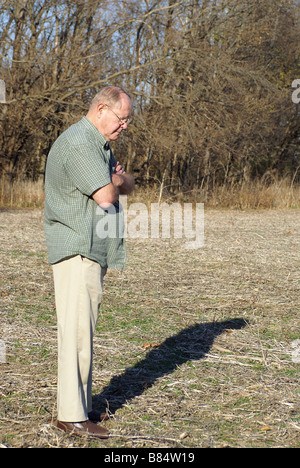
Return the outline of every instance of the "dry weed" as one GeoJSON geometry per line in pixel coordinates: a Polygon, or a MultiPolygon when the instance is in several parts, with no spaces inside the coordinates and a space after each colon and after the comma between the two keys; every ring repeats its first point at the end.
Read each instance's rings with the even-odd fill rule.
{"type": "MultiPolygon", "coordinates": [[[[257,180],[246,182],[239,184],[228,184],[216,186],[212,189],[205,188],[201,190],[193,190],[173,193],[168,191],[171,189],[162,185],[149,186],[145,188],[137,187],[133,194],[128,198],[132,202],[140,202],[148,204],[163,201],[170,203],[174,201],[185,202],[204,202],[207,208],[228,209],[286,209],[291,208],[295,209],[300,207],[300,186],[296,184],[288,178],[278,180],[274,178],[274,180],[257,180]]],[[[7,209],[39,208],[42,209],[44,204],[44,184],[42,179],[36,182],[23,180],[17,180],[12,183],[3,177],[0,181],[0,208],[7,209]]]]}

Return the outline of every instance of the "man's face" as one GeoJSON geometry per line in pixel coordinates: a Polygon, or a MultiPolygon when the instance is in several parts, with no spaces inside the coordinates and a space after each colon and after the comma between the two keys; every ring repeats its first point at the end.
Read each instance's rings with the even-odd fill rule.
{"type": "Polygon", "coordinates": [[[127,129],[128,123],[123,121],[122,119],[127,119],[130,117],[132,108],[131,101],[127,95],[122,95],[119,102],[117,104],[109,106],[101,103],[98,107],[98,123],[97,127],[99,131],[104,137],[108,142],[117,140],[120,134],[123,130],[127,129]]]}

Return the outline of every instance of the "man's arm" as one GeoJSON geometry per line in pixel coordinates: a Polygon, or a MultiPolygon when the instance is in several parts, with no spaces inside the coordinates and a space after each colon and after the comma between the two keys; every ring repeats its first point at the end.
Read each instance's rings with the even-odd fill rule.
{"type": "Polygon", "coordinates": [[[92,194],[92,198],[93,198],[95,202],[103,208],[108,208],[110,205],[115,203],[119,198],[120,192],[118,188],[112,183],[109,184],[105,186],[104,186],[97,190],[92,194]]]}
{"type": "Polygon", "coordinates": [[[130,174],[126,174],[121,165],[117,162],[115,166],[115,172],[112,176],[112,182],[96,191],[92,196],[95,201],[99,205],[104,208],[110,206],[108,205],[113,204],[119,199],[119,195],[127,195],[131,193],[133,189],[135,184],[134,179],[130,174]]]}
{"type": "Polygon", "coordinates": [[[127,195],[131,193],[133,191],[134,187],[135,184],[134,179],[131,175],[126,173],[121,173],[123,174],[113,174],[112,177],[112,182],[115,187],[119,190],[119,194],[123,195],[127,195]]]}
{"type": "Polygon", "coordinates": [[[112,182],[115,186],[119,188],[121,196],[122,195],[127,195],[131,193],[134,187],[135,183],[134,178],[129,174],[127,174],[119,162],[118,160],[115,164],[115,172],[112,176],[112,182]]]}

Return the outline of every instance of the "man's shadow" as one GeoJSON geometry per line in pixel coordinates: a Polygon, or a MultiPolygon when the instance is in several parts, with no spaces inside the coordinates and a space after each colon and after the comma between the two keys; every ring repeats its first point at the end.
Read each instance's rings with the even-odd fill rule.
{"type": "Polygon", "coordinates": [[[169,337],[160,345],[151,349],[143,360],[132,367],[128,368],[121,374],[113,377],[108,385],[103,389],[102,393],[93,397],[93,408],[103,410],[107,408],[112,415],[127,402],[140,395],[154,384],[156,380],[165,375],[170,374],[179,366],[188,361],[201,359],[210,351],[215,339],[226,330],[231,329],[241,329],[249,323],[241,318],[234,319],[221,322],[214,322],[197,324],[183,330],[176,335],[169,337]]]}

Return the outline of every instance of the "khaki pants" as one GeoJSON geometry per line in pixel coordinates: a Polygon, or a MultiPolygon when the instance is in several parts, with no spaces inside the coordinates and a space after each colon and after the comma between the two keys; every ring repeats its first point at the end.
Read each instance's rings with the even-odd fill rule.
{"type": "Polygon", "coordinates": [[[93,337],[102,296],[103,280],[106,270],[97,263],[79,255],[53,265],[53,269],[58,330],[58,375],[57,404],[58,420],[68,422],[76,422],[88,420],[88,412],[92,410],[92,371],[93,337]]]}

